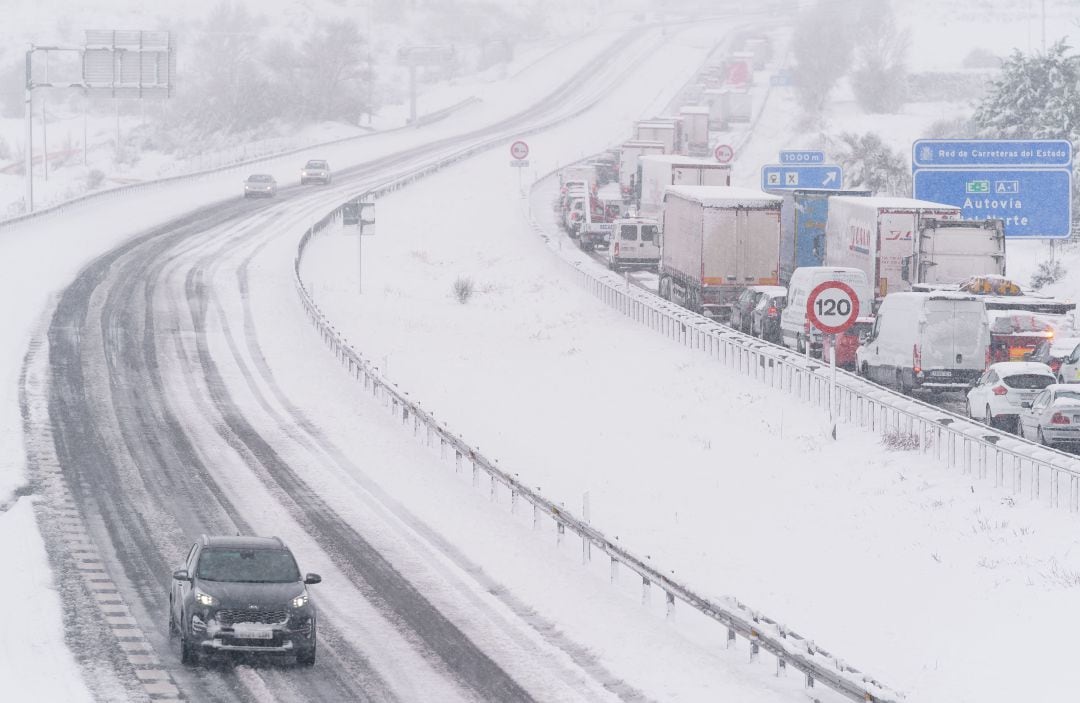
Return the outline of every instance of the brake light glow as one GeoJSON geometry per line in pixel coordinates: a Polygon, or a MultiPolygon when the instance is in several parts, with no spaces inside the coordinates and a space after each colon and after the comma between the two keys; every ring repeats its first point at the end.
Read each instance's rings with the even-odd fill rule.
{"type": "Polygon", "coordinates": [[[990,347],[987,347],[985,354],[984,369],[985,370],[989,368],[992,362],[991,352],[990,347]]]}
{"type": "Polygon", "coordinates": [[[614,245],[613,255],[618,256],[620,252],[620,245],[617,241],[614,245]]]}
{"type": "Polygon", "coordinates": [[[993,388],[992,391],[994,395],[998,396],[1007,395],[1008,389],[1000,385],[993,388]]]}
{"type": "Polygon", "coordinates": [[[1051,418],[1051,424],[1058,425],[1067,425],[1071,424],[1069,417],[1057,411],[1051,418]]]}
{"type": "Polygon", "coordinates": [[[778,313],[778,309],[774,306],[770,306],[767,311],[767,315],[770,317],[776,317],[778,313]]]}
{"type": "Polygon", "coordinates": [[[921,350],[919,345],[915,344],[913,347],[913,369],[914,373],[918,374],[922,372],[921,361],[921,350]]]}

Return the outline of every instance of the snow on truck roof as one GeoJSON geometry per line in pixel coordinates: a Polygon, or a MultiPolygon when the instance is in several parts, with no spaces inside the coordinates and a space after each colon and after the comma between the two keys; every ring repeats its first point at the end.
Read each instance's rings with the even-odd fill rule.
{"type": "Polygon", "coordinates": [[[749,207],[772,206],[779,207],[783,200],[780,196],[771,195],[755,189],[727,186],[667,186],[665,198],[669,195],[674,195],[688,201],[696,202],[708,207],[749,207]]]}
{"type": "Polygon", "coordinates": [[[639,157],[643,161],[647,160],[651,162],[669,163],[678,165],[697,166],[705,166],[730,170],[731,166],[728,164],[722,164],[712,159],[701,157],[697,157],[674,154],[650,154],[639,157]]]}
{"type": "Polygon", "coordinates": [[[888,196],[846,196],[838,195],[832,199],[841,200],[862,204],[869,207],[880,208],[916,210],[947,210],[951,212],[959,212],[960,208],[956,206],[911,198],[888,196]]]}
{"type": "Polygon", "coordinates": [[[706,106],[685,106],[680,109],[680,114],[710,114],[710,108],[706,106]]]}

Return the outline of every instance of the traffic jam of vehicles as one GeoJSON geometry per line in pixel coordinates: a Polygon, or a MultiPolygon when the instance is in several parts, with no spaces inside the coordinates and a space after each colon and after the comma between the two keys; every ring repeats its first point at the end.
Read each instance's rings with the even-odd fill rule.
{"type": "MultiPolygon", "coordinates": [[[[843,188],[838,167],[821,166],[825,187],[782,187],[783,165],[762,167],[762,189],[733,187],[731,178],[734,150],[726,144],[710,146],[710,131],[749,119],[749,109],[741,99],[754,52],[732,53],[699,80],[699,105],[684,106],[677,114],[638,121],[632,140],[560,172],[558,219],[571,239],[604,265],[663,298],[754,337],[836,365],[879,384],[1051,447],[1073,451],[1080,449],[1080,330],[1076,329],[1075,302],[1025,292],[1006,272],[1007,224],[1004,218],[970,219],[960,206],[903,196],[843,188]]],[[[825,153],[800,150],[780,154],[783,162],[823,164],[825,153]]]]}

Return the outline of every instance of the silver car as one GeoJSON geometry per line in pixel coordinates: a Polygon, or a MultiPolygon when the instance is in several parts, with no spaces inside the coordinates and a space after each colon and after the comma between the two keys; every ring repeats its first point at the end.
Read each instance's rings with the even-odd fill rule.
{"type": "Polygon", "coordinates": [[[313,182],[324,184],[330,184],[332,179],[330,168],[327,161],[323,160],[309,160],[302,169],[300,175],[301,186],[313,182]]]}
{"type": "Polygon", "coordinates": [[[1023,402],[1019,420],[1019,432],[1021,437],[1037,441],[1041,444],[1055,448],[1063,447],[1080,448],[1080,384],[1054,384],[1046,387],[1031,403],[1023,402]]]}
{"type": "Polygon", "coordinates": [[[244,182],[244,198],[257,197],[275,197],[277,192],[277,184],[272,175],[266,174],[252,174],[244,182]]]}

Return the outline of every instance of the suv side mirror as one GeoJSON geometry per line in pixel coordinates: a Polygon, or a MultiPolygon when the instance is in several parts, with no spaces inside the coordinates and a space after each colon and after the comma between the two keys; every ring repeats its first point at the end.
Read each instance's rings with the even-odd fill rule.
{"type": "Polygon", "coordinates": [[[321,576],[317,574],[313,573],[309,573],[305,575],[304,584],[311,585],[321,583],[321,576]]]}
{"type": "Polygon", "coordinates": [[[183,581],[190,581],[191,579],[189,572],[185,569],[181,569],[173,572],[172,576],[174,580],[183,581]]]}

